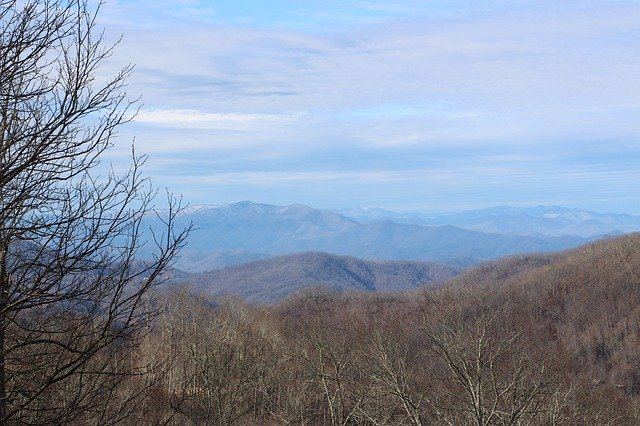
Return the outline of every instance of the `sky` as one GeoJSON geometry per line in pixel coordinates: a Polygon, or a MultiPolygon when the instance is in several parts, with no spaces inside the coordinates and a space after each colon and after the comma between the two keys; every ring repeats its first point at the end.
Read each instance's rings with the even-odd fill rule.
{"type": "Polygon", "coordinates": [[[553,204],[609,212],[640,214],[640,1],[452,0],[217,0],[108,0],[101,10],[99,22],[109,40],[123,39],[100,71],[106,76],[128,63],[136,64],[126,92],[133,98],[141,96],[140,110],[134,121],[121,128],[114,148],[105,159],[124,169],[133,138],[137,152],[149,155],[144,171],[158,188],[167,188],[192,204],[225,204],[243,200],[284,205],[298,203],[325,208],[373,206],[402,211],[452,211],[508,204],[519,206],[553,204]]]}

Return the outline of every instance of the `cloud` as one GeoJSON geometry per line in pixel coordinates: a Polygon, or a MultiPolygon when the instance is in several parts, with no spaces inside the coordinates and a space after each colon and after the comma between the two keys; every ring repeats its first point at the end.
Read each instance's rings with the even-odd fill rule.
{"type": "MultiPolygon", "coordinates": [[[[611,115],[610,110],[634,107],[640,95],[640,87],[635,78],[640,68],[640,61],[634,53],[638,46],[627,34],[638,29],[633,23],[634,10],[621,9],[604,13],[569,16],[571,10],[554,18],[549,11],[531,16],[516,15],[469,22],[440,23],[426,27],[422,23],[404,24],[402,28],[357,29],[346,35],[325,34],[311,35],[278,29],[230,28],[214,26],[151,32],[127,43],[138,65],[134,81],[144,94],[145,102],[189,109],[201,104],[202,109],[267,114],[295,111],[325,112],[351,110],[355,118],[365,110],[385,119],[385,104],[408,110],[421,103],[453,105],[459,115],[478,110],[487,116],[498,116],[515,123],[544,122],[549,118],[564,116],[569,119],[565,126],[577,126],[576,117],[593,111],[584,111],[596,105],[600,115],[611,115]],[[600,47],[608,37],[628,43],[610,42],[605,50],[600,47]]],[[[444,107],[442,118],[457,113],[444,107]]],[[[438,119],[437,114],[430,114],[430,119],[438,119]]],[[[386,118],[395,118],[392,111],[386,118]]]]}
{"type": "Polygon", "coordinates": [[[155,109],[147,110],[143,109],[137,115],[134,120],[135,122],[162,126],[175,127],[200,128],[243,128],[256,123],[279,123],[290,121],[294,116],[281,115],[275,114],[252,114],[230,113],[219,113],[205,112],[197,110],[177,109],[155,109]]]}
{"type": "MultiPolygon", "coordinates": [[[[365,184],[366,180],[386,185],[383,193],[392,200],[398,192],[408,199],[412,196],[402,187],[425,181],[417,171],[438,161],[455,172],[441,174],[440,187],[471,197],[470,192],[461,190],[455,173],[472,182],[484,182],[484,186],[472,185],[477,197],[520,197],[519,193],[540,194],[544,185],[552,185],[548,195],[570,189],[577,191],[582,177],[584,187],[600,190],[593,198],[607,199],[606,181],[618,170],[626,171],[640,160],[637,137],[640,132],[640,4],[630,1],[432,1],[272,1],[268,6],[252,2],[159,1],[151,2],[107,2],[109,30],[126,35],[109,65],[111,70],[128,61],[138,64],[128,89],[133,95],[142,94],[145,107],[122,136],[127,140],[137,134],[137,143],[165,165],[154,174],[175,167],[174,174],[201,179],[200,197],[207,197],[206,181],[229,190],[253,183],[262,191],[267,182],[282,195],[294,180],[319,189],[321,184],[354,198],[371,199],[378,190],[365,184]],[[516,176],[510,170],[514,163],[527,172],[516,176]],[[459,166],[470,161],[478,168],[459,166]],[[501,190],[490,182],[502,182],[501,190]]],[[[314,197],[313,191],[289,191],[291,202],[314,197]]],[[[638,191],[631,180],[615,179],[621,191],[638,191]]],[[[452,202],[442,190],[438,203],[452,202]]]]}

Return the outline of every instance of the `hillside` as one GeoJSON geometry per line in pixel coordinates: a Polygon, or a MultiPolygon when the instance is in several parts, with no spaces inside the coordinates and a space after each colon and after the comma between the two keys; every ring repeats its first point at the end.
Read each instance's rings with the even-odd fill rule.
{"type": "MultiPolygon", "coordinates": [[[[640,373],[637,355],[640,351],[640,317],[640,233],[604,240],[558,254],[548,255],[518,256],[484,264],[450,280],[443,291],[452,291],[457,294],[475,295],[488,292],[498,294],[500,298],[513,306],[514,317],[510,320],[515,324],[526,324],[528,334],[560,346],[567,353],[577,369],[589,380],[616,387],[628,394],[640,394],[640,373]]],[[[469,300],[478,300],[473,295],[469,300]]]]}
{"type": "MultiPolygon", "coordinates": [[[[255,306],[234,298],[212,299],[182,291],[168,292],[162,321],[172,332],[163,328],[152,336],[159,348],[170,348],[177,361],[172,374],[190,370],[184,415],[205,421],[210,413],[204,410],[212,395],[234,393],[234,398],[220,399],[220,411],[244,416],[248,423],[263,424],[274,422],[325,424],[331,416],[342,423],[367,424],[640,424],[640,272],[640,233],[606,240],[559,253],[519,255],[479,265],[439,286],[423,287],[402,293],[371,292],[372,286],[357,284],[340,288],[359,292],[303,290],[271,306],[255,306]],[[192,393],[194,379],[202,391],[192,393]]],[[[310,268],[301,275],[343,283],[355,277],[376,277],[375,266],[354,259],[307,252],[293,257],[310,268]]],[[[289,256],[254,263],[252,269],[232,268],[225,271],[238,283],[270,278],[269,270],[285,276],[299,274],[289,256]]],[[[394,263],[384,265],[381,277],[393,275],[394,263]]],[[[284,288],[276,283],[270,290],[276,294],[284,288]]],[[[399,270],[409,271],[415,268],[404,263],[399,270]]],[[[170,398],[170,388],[161,389],[170,398]]]]}
{"type": "Polygon", "coordinates": [[[367,261],[351,257],[315,252],[310,252],[278,257],[252,262],[239,266],[216,270],[181,278],[179,282],[186,282],[208,295],[235,294],[253,302],[268,303],[277,301],[291,294],[312,286],[321,286],[333,291],[402,291],[413,289],[422,284],[431,284],[445,281],[458,273],[459,269],[451,266],[427,262],[391,261],[367,261]]]}

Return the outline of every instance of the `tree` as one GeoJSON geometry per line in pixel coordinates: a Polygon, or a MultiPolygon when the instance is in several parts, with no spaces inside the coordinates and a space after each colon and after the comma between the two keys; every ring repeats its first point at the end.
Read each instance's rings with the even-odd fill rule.
{"type": "Polygon", "coordinates": [[[265,408],[273,397],[274,377],[281,357],[277,349],[278,334],[269,324],[262,321],[257,311],[236,300],[224,299],[216,302],[203,298],[178,293],[168,295],[165,311],[161,317],[161,335],[162,347],[171,354],[170,369],[166,378],[167,397],[176,412],[176,419],[179,423],[208,424],[219,424],[252,423],[267,415],[265,408]]]}
{"type": "Polygon", "coordinates": [[[130,354],[156,311],[149,297],[150,290],[161,281],[170,262],[184,241],[187,231],[175,231],[173,220],[181,206],[170,196],[168,213],[162,216],[167,233],[152,236],[157,250],[152,260],[142,263],[135,258],[143,244],[142,219],[150,212],[155,192],[139,172],[145,158],[133,155],[129,171],[121,176],[112,171],[98,174],[101,155],[112,146],[118,127],[131,119],[133,102],[122,89],[133,68],[129,65],[103,84],[98,83],[100,65],[113,53],[114,45],[106,44],[95,26],[99,7],[92,9],[85,0],[0,0],[0,422],[51,423],[78,421],[108,423],[133,413],[122,408],[141,394],[124,395],[121,384],[143,369],[130,354]]]}
{"type": "Polygon", "coordinates": [[[547,399],[552,392],[552,382],[545,371],[544,365],[528,354],[521,345],[520,334],[510,330],[504,321],[506,307],[486,302],[473,311],[465,313],[461,310],[456,314],[437,321],[427,320],[424,330],[428,350],[433,356],[434,367],[440,367],[442,393],[434,398],[434,403],[439,417],[451,424],[472,424],[476,425],[505,424],[511,425],[534,422],[544,413],[549,412],[547,399]]]}
{"type": "Polygon", "coordinates": [[[372,403],[363,407],[366,418],[376,424],[408,424],[419,426],[425,424],[424,413],[429,402],[427,396],[430,389],[426,386],[420,386],[416,378],[418,371],[424,362],[420,359],[401,343],[399,337],[377,330],[373,335],[370,346],[365,352],[360,366],[372,384],[369,391],[372,403]]]}

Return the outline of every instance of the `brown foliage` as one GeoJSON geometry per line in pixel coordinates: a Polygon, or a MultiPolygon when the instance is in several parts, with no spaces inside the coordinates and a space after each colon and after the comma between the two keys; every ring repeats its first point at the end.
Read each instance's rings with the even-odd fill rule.
{"type": "Polygon", "coordinates": [[[514,258],[482,266],[441,288],[403,294],[335,293],[316,288],[294,296],[275,306],[255,306],[236,299],[209,299],[179,290],[166,295],[155,329],[137,350],[126,352],[134,365],[155,366],[144,375],[133,377],[128,387],[146,392],[138,416],[142,424],[384,424],[413,425],[436,424],[631,424],[640,420],[640,401],[636,391],[637,375],[639,235],[603,242],[554,256],[514,258]]]}
{"type": "Polygon", "coordinates": [[[638,318],[640,237],[635,235],[599,243],[556,255],[518,257],[480,266],[438,290],[428,289],[405,294],[332,293],[321,289],[308,290],[272,307],[255,307],[236,300],[209,301],[184,294],[169,296],[161,330],[153,335],[171,352],[171,383],[166,378],[163,389],[170,404],[163,406],[175,423],[232,422],[240,423],[315,424],[627,424],[638,420],[638,318]]]}

